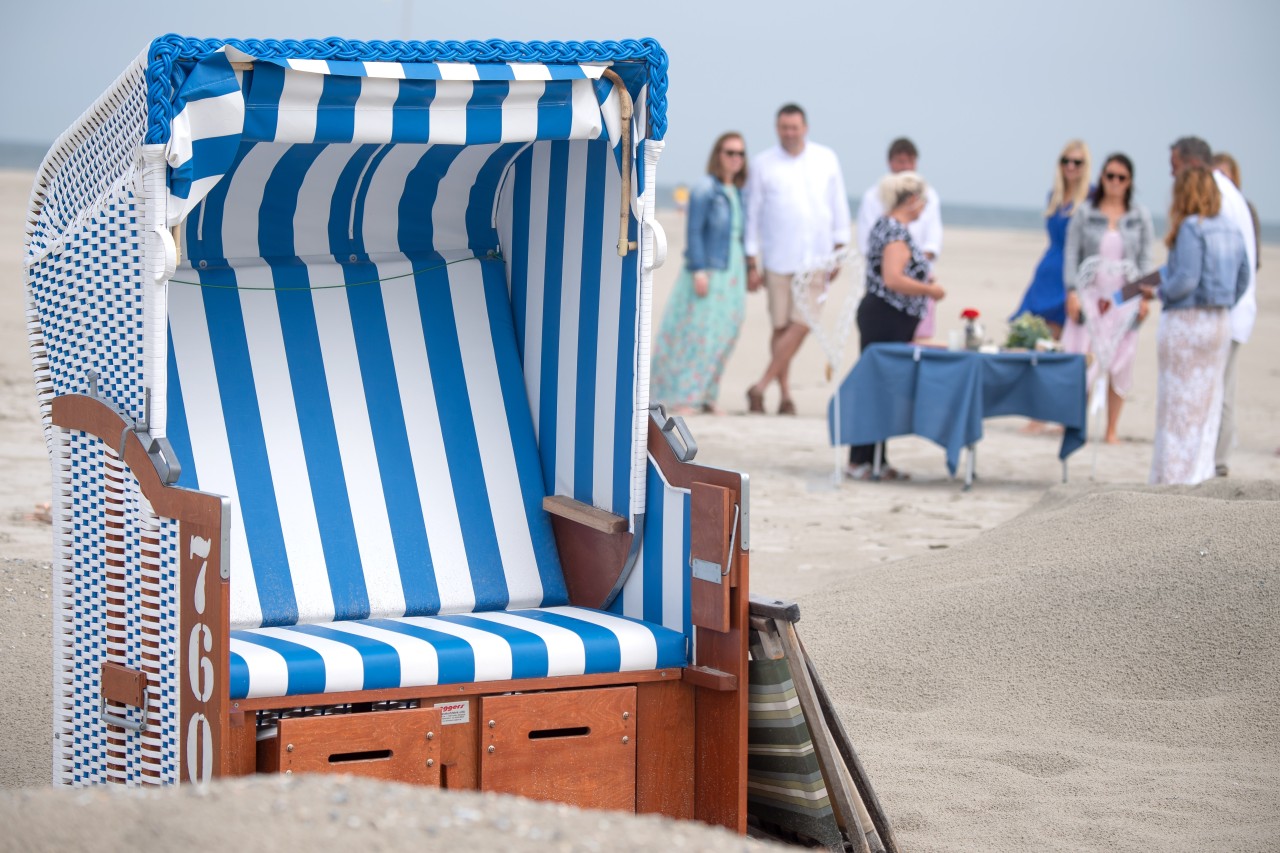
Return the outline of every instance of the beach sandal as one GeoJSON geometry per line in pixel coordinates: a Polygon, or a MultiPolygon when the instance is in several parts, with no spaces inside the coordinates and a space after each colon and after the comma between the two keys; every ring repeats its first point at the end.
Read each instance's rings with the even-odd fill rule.
{"type": "Polygon", "coordinates": [[[881,473],[880,480],[890,480],[907,481],[911,479],[910,474],[899,470],[890,466],[886,466],[881,473]]]}
{"type": "Polygon", "coordinates": [[[748,401],[748,413],[765,413],[763,392],[755,390],[754,388],[749,388],[746,393],[748,401]]]}
{"type": "Polygon", "coordinates": [[[782,415],[796,415],[797,413],[794,401],[788,398],[785,398],[780,402],[777,414],[782,415]]]}
{"type": "Polygon", "coordinates": [[[868,481],[872,479],[872,466],[869,462],[856,465],[849,464],[845,468],[845,476],[853,480],[868,481]]]}

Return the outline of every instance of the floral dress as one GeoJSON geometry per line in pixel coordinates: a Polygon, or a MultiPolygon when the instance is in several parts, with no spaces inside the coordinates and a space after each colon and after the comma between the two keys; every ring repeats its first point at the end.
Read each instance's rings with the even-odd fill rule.
{"type": "Polygon", "coordinates": [[[680,274],[667,305],[654,347],[650,391],[651,400],[672,407],[713,407],[718,396],[720,379],[745,317],[746,271],[743,244],[743,213],[738,194],[733,187],[726,187],[731,209],[729,260],[726,270],[708,270],[709,288],[706,297],[699,297],[694,290],[693,277],[687,267],[680,274]]]}

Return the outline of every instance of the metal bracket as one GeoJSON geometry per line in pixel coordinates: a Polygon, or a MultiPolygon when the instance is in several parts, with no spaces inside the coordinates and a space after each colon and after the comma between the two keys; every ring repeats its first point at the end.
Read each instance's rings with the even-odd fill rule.
{"type": "Polygon", "coordinates": [[[106,724],[123,728],[130,731],[141,733],[147,731],[147,720],[149,713],[149,692],[144,690],[143,695],[142,715],[140,720],[134,721],[124,716],[113,714],[107,711],[107,700],[105,695],[100,696],[100,717],[106,724]]]}
{"type": "Polygon", "coordinates": [[[693,461],[698,451],[697,444],[682,417],[675,415],[668,415],[661,402],[650,406],[651,416],[657,420],[661,431],[678,461],[685,463],[693,461]],[[679,443],[673,434],[673,431],[679,434],[679,443]]]}

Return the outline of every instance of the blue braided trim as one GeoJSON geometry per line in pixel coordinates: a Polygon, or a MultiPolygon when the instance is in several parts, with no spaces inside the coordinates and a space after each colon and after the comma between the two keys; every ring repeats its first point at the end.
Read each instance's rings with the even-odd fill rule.
{"type": "Polygon", "coordinates": [[[297,58],[348,61],[500,63],[515,62],[558,64],[610,61],[645,62],[648,67],[648,136],[659,141],[665,136],[669,57],[657,41],[650,38],[636,40],[568,42],[554,41],[510,42],[499,40],[477,41],[352,41],[334,37],[319,40],[195,39],[169,34],[153,40],[147,72],[148,121],[146,144],[160,144],[169,140],[173,103],[173,67],[176,62],[202,59],[228,45],[257,58],[297,58]]]}

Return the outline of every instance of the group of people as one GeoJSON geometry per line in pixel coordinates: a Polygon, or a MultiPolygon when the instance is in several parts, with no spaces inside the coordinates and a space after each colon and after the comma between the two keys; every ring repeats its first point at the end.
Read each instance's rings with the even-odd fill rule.
{"type": "MultiPolygon", "coordinates": [[[[680,412],[715,412],[720,379],[743,319],[746,292],[765,291],[772,330],[767,367],[746,393],[748,412],[764,413],[766,389],[775,382],[779,390],[778,415],[795,414],[789,375],[791,362],[808,334],[829,280],[836,276],[852,225],[844,179],[833,150],[809,140],[806,114],[800,106],[787,103],[776,114],[777,145],[755,157],[748,172],[744,137],[734,131],[720,136],[712,149],[705,178],[689,192],[685,265],[671,297],[654,345],[651,394],[680,412]],[[805,272],[803,284],[793,280],[805,272]]],[[[869,293],[905,294],[907,301],[888,296],[888,309],[911,317],[910,341],[921,318],[931,324],[933,302],[944,294],[931,273],[943,241],[938,197],[914,171],[919,152],[909,139],[898,139],[889,148],[890,175],[866,193],[859,207],[858,248],[865,257],[876,256],[874,274],[868,273],[869,293]],[[887,248],[887,272],[880,257],[887,248]],[[909,247],[902,234],[914,234],[909,247]],[[915,284],[899,284],[906,277],[915,284]]],[[[875,317],[885,313],[869,302],[864,310],[875,317]]],[[[876,335],[863,333],[864,346],[876,335]]]]}
{"type": "MultiPolygon", "coordinates": [[[[1236,352],[1249,337],[1256,308],[1257,226],[1238,187],[1238,168],[1230,155],[1213,156],[1204,140],[1188,136],[1171,146],[1174,198],[1169,214],[1168,263],[1142,284],[1140,298],[1117,304],[1117,288],[1149,271],[1155,236],[1150,213],[1134,199],[1134,163],[1124,154],[1109,155],[1092,185],[1089,148],[1080,140],[1069,142],[1060,155],[1044,217],[1051,243],[1015,316],[1027,312],[1043,318],[1067,351],[1093,354],[1088,382],[1108,381],[1106,442],[1118,441],[1117,425],[1124,399],[1131,387],[1138,329],[1156,298],[1163,303],[1158,333],[1159,377],[1152,483],[1191,483],[1226,473],[1232,443],[1236,352]]],[[[805,112],[790,103],[776,113],[778,144],[756,157],[748,171],[745,139],[736,131],[716,139],[703,181],[689,194],[685,263],[655,341],[651,393],[675,410],[715,412],[720,379],[744,318],[746,293],[764,289],[772,328],[768,366],[746,393],[747,411],[763,414],[767,387],[779,385],[778,414],[795,414],[789,379],[790,364],[809,331],[828,281],[837,273],[851,226],[844,180],[834,151],[809,140],[805,112]]],[[[865,293],[856,311],[861,346],[929,338],[934,334],[933,305],[947,294],[933,272],[943,241],[938,195],[915,170],[919,152],[909,139],[895,139],[888,151],[889,172],[863,196],[858,211],[857,246],[865,261],[865,293]]],[[[876,447],[852,446],[847,475],[870,480],[876,447]]],[[[890,465],[881,445],[880,470],[883,479],[906,477],[890,465]]]]}
{"type": "Polygon", "coordinates": [[[1015,315],[1026,312],[1041,317],[1068,352],[1093,354],[1087,383],[1107,382],[1106,442],[1119,442],[1118,424],[1123,402],[1131,388],[1139,327],[1148,315],[1150,302],[1158,298],[1163,305],[1157,333],[1158,370],[1157,419],[1150,482],[1191,484],[1229,473],[1229,457],[1234,440],[1234,401],[1237,352],[1250,336],[1256,313],[1255,279],[1258,262],[1258,226],[1256,213],[1239,191],[1239,167],[1229,153],[1212,154],[1209,145],[1197,137],[1183,137],[1170,146],[1170,162],[1174,185],[1165,244],[1169,251],[1167,264],[1144,281],[1140,300],[1117,305],[1116,292],[1124,284],[1149,272],[1154,234],[1150,213],[1134,199],[1134,164],[1121,152],[1106,158],[1095,183],[1089,184],[1090,154],[1086,143],[1072,139],[1060,154],[1044,218],[1050,244],[1015,315]]]}

